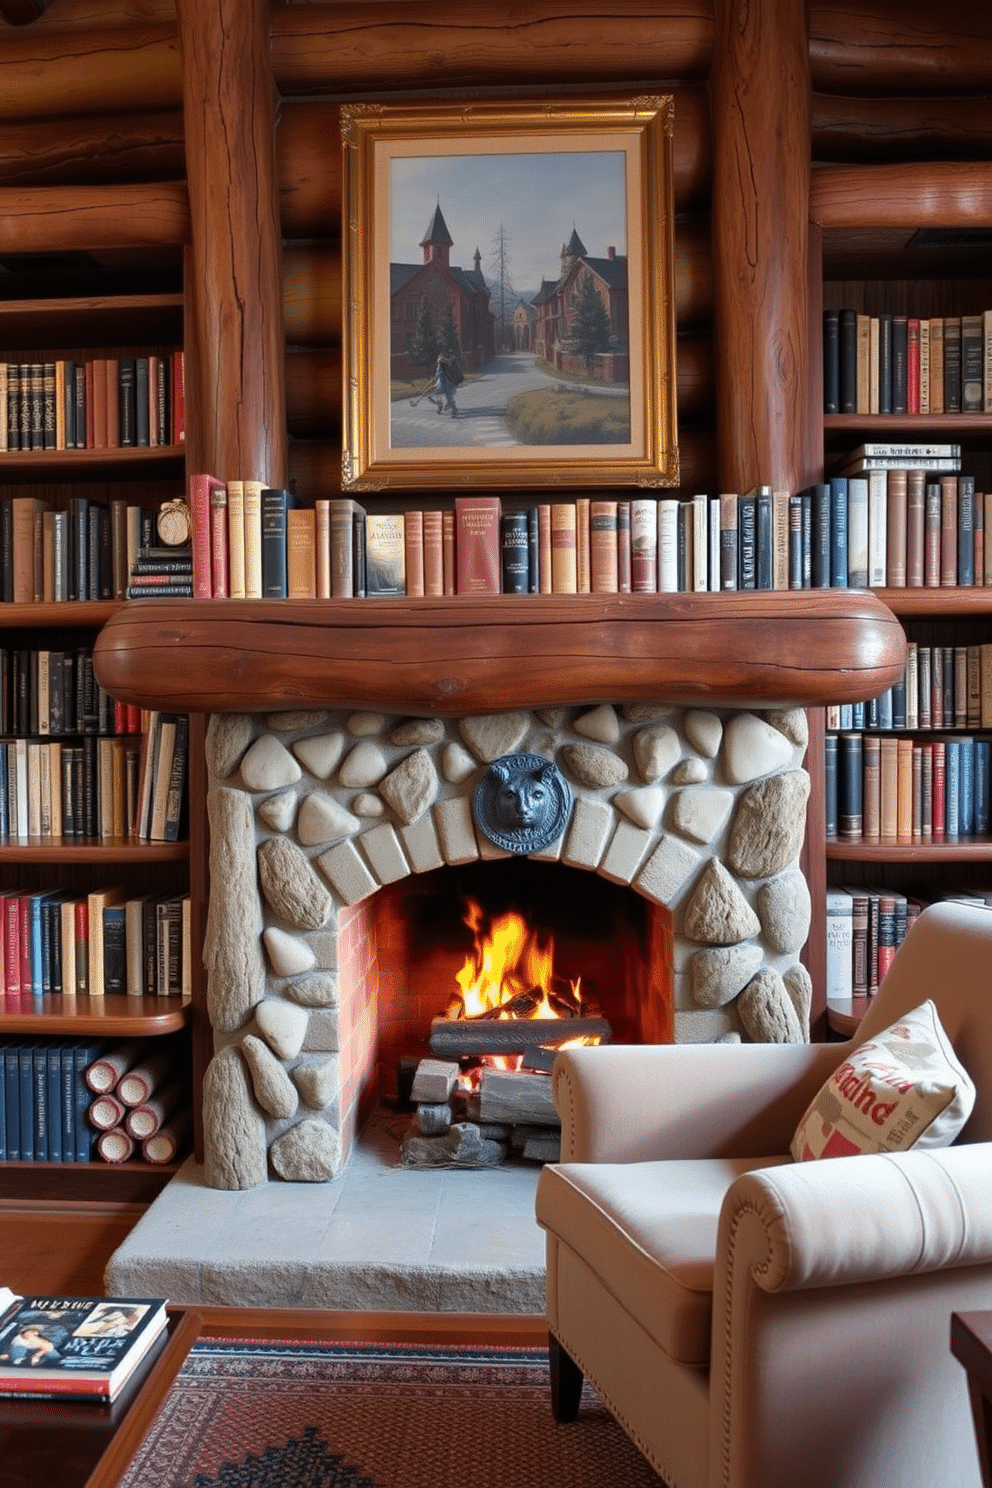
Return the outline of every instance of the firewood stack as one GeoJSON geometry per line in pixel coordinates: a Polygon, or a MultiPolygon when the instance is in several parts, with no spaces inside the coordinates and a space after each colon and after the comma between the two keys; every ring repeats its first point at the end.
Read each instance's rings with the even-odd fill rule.
{"type": "Polygon", "coordinates": [[[552,1100],[550,1070],[559,1045],[580,1038],[607,1043],[611,1028],[604,1018],[569,1015],[549,1020],[518,1015],[529,997],[531,1008],[537,1005],[535,994],[522,994],[514,1001],[521,1004],[514,1017],[508,1003],[495,1014],[473,1018],[433,1019],[429,1044],[432,1056],[421,1060],[415,1071],[411,1094],[417,1112],[401,1147],[401,1161],[410,1167],[492,1167],[513,1155],[535,1162],[557,1161],[560,1154],[560,1122],[552,1100]],[[521,1056],[521,1068],[512,1071],[485,1064],[485,1056],[521,1056]],[[471,1091],[458,1083],[462,1071],[477,1068],[478,1082],[471,1091]]]}

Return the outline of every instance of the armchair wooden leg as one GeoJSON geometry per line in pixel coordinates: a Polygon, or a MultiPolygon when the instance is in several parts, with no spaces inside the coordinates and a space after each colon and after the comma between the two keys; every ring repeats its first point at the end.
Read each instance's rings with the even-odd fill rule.
{"type": "Polygon", "coordinates": [[[549,1357],[553,1416],[557,1422],[565,1424],[574,1422],[578,1415],[583,1383],[583,1373],[554,1336],[549,1335],[549,1357]]]}

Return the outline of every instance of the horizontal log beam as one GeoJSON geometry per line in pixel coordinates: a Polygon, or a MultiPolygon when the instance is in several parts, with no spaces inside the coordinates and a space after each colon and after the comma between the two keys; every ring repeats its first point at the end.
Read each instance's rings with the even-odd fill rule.
{"type": "Polygon", "coordinates": [[[553,705],[662,700],[719,706],[788,706],[853,701],[876,695],[898,680],[905,662],[905,633],[888,608],[868,590],[749,594],[516,597],[497,599],[322,601],[146,601],[122,605],[99,634],[94,653],[97,678],[113,697],[154,709],[199,712],[277,711],[313,705],[389,709],[427,717],[553,705]]]}
{"type": "Polygon", "coordinates": [[[118,182],[177,181],[185,177],[185,152],[182,114],[178,109],[164,112],[22,122],[0,125],[0,183],[7,185],[88,185],[118,182]]]}
{"type": "Polygon", "coordinates": [[[912,94],[922,93],[987,92],[992,71],[992,12],[987,5],[968,0],[949,0],[937,6],[930,0],[905,0],[897,6],[889,0],[809,0],[809,53],[813,87],[822,92],[912,94]]]}
{"type": "MultiPolygon", "coordinates": [[[[285,99],[280,107],[276,140],[281,219],[284,238],[339,238],[342,200],[342,151],[329,148],[329,142],[340,139],[340,105],[322,100],[285,99]]],[[[670,90],[674,99],[672,183],[675,213],[708,207],[712,159],[708,96],[701,86],[673,86],[670,90]]]]}
{"type": "Polygon", "coordinates": [[[64,250],[68,244],[74,249],[91,250],[125,247],[158,247],[182,244],[190,239],[190,219],[188,195],[185,182],[125,186],[45,187],[0,188],[0,251],[24,253],[64,250]]]}
{"type": "Polygon", "coordinates": [[[92,114],[106,115],[109,99],[122,113],[177,108],[182,104],[182,77],[175,20],[170,24],[56,31],[36,24],[4,37],[0,57],[0,104],[5,120],[50,117],[54,111],[65,116],[92,114]]]}
{"type": "Polygon", "coordinates": [[[822,166],[813,172],[810,191],[810,218],[824,228],[912,228],[928,225],[951,226],[992,224],[992,163],[943,162],[938,170],[926,163],[855,166],[822,166]]]}
{"type": "Polygon", "coordinates": [[[921,96],[865,98],[814,93],[811,103],[812,156],[815,161],[865,163],[906,159],[929,160],[932,174],[934,159],[988,159],[992,153],[992,113],[986,104],[978,105],[973,97],[926,98],[921,96]]]}
{"type": "Polygon", "coordinates": [[[382,92],[396,88],[520,86],[613,81],[619,84],[663,78],[704,79],[708,73],[713,43],[712,5],[706,0],[682,0],[666,14],[654,0],[625,0],[619,9],[602,5],[601,0],[570,0],[567,10],[552,0],[531,0],[525,8],[507,0],[497,0],[483,8],[468,8],[458,0],[438,0],[430,7],[412,7],[404,0],[380,0],[376,3],[321,4],[275,9],[272,15],[272,57],[275,80],[282,94],[382,92]]]}

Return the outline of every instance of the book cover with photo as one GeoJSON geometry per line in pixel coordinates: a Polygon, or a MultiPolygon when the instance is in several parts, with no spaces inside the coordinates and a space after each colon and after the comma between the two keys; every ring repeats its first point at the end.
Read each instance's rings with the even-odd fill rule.
{"type": "Polygon", "coordinates": [[[54,1296],[19,1296],[7,1287],[0,1290],[0,1394],[92,1397],[99,1400],[113,1400],[167,1325],[165,1299],[108,1299],[54,1296]]]}

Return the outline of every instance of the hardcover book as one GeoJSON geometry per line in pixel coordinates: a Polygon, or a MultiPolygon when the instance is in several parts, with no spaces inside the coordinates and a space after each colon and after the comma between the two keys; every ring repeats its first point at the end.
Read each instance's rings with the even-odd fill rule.
{"type": "Polygon", "coordinates": [[[502,505],[499,496],[481,497],[455,497],[455,530],[456,592],[460,595],[499,595],[501,591],[501,523],[502,505]]]}
{"type": "Polygon", "coordinates": [[[404,596],[406,591],[405,560],[405,527],[403,514],[369,513],[365,516],[366,550],[365,584],[367,597],[393,597],[404,596]]]}
{"type": "Polygon", "coordinates": [[[20,1297],[8,1288],[0,1288],[0,1394],[14,1395],[77,1396],[112,1402],[165,1329],[167,1319],[165,1299],[112,1299],[42,1296],[20,1297]]]}

